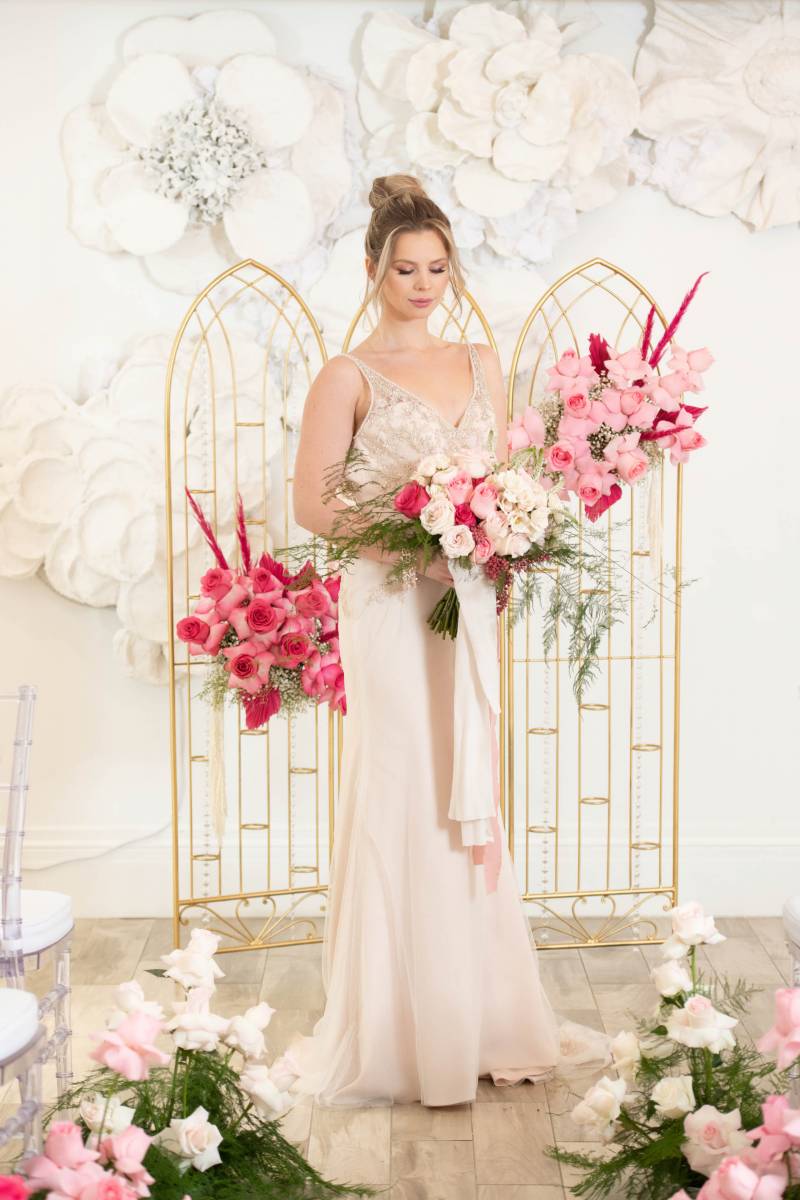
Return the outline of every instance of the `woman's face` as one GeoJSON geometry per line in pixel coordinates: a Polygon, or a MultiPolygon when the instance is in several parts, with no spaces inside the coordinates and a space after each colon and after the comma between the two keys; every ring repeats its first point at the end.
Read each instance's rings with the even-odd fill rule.
{"type": "MultiPolygon", "coordinates": [[[[446,246],[436,230],[403,231],[395,240],[391,259],[381,293],[384,311],[399,319],[426,319],[440,301],[448,285],[449,276],[446,246]]],[[[367,259],[367,270],[371,272],[371,265],[367,259]]]]}

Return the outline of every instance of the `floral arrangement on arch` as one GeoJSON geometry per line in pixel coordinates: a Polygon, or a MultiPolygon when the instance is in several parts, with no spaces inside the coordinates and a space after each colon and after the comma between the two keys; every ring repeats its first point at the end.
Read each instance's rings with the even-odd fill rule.
{"type": "Polygon", "coordinates": [[[615,351],[600,334],[589,335],[589,354],[581,356],[568,348],[550,369],[545,395],[538,405],[529,405],[512,422],[508,432],[509,449],[537,446],[545,451],[545,479],[562,490],[562,495],[575,494],[583,504],[586,515],[593,522],[621,498],[624,485],[638,484],[669,449],[672,464],[688,462],[690,455],[707,443],[694,424],[705,408],[684,403],[683,393],[703,390],[702,375],[715,361],[707,347],[688,351],[674,344],[668,364],[672,371],[660,377],[656,369],[698,287],[702,274],[687,294],[656,346],[649,348],[656,307],[650,306],[640,345],[623,352],[615,351]]]}
{"type": "Polygon", "coordinates": [[[650,972],[660,997],[652,1017],[638,1021],[637,1032],[621,1031],[610,1044],[617,1077],[605,1076],[591,1086],[571,1113],[572,1121],[607,1143],[596,1155],[550,1146],[547,1154],[579,1170],[582,1179],[572,1186],[572,1195],[600,1200],[624,1187],[624,1194],[656,1200],[798,1200],[800,1196],[800,1110],[791,1107],[788,1069],[800,1054],[800,988],[779,988],[775,994],[775,1024],[752,1047],[735,1039],[733,1032],[753,990],[742,983],[706,983],[698,967],[696,948],[725,940],[698,902],[672,908],[672,934],[662,945],[663,961],[650,972]],[[777,1050],[777,1064],[764,1056],[777,1050]]]}
{"type": "Polygon", "coordinates": [[[299,1072],[289,1051],[268,1065],[264,1032],[275,1012],[265,1000],[234,1017],[219,1016],[211,1007],[217,980],[225,974],[214,959],[220,938],[210,930],[195,928],[186,947],[162,956],[164,967],[148,973],[174,980],[184,991],[184,999],[174,1002],[168,1019],[159,1003],[148,999],[136,980],[120,984],[105,1028],[91,1036],[97,1044],[89,1055],[100,1065],[61,1099],[61,1110],[74,1110],[75,1120],[48,1120],[43,1153],[22,1162],[14,1175],[0,1176],[0,1199],[9,1200],[136,1200],[152,1196],[156,1200],[326,1200],[337,1196],[373,1196],[373,1189],[328,1181],[283,1136],[277,1124],[296,1099],[288,1090],[299,1072]]]}
{"type": "Polygon", "coordinates": [[[242,702],[248,729],[260,728],[279,712],[294,714],[311,705],[327,702],[332,709],[346,712],[343,672],[339,653],[338,616],[339,575],[321,578],[309,558],[294,575],[280,562],[264,552],[255,562],[249,543],[242,499],[238,496],[237,531],[243,567],[238,571],[230,566],[195,498],[185,489],[193,513],[218,563],[201,578],[201,595],[191,614],[177,621],[176,633],[191,655],[205,655],[212,659],[212,668],[200,694],[219,709],[227,697],[242,702]]]}
{"type": "Polygon", "coordinates": [[[123,251],[141,257],[155,282],[168,289],[192,293],[233,263],[251,256],[272,264],[302,263],[312,255],[352,188],[352,170],[346,151],[346,96],[326,78],[281,60],[273,33],[260,17],[241,9],[209,11],[194,17],[156,17],[134,26],[122,39],[123,66],[114,74],[103,102],[73,110],[63,127],[63,154],[71,186],[71,227],[83,244],[109,252],[123,251]]]}

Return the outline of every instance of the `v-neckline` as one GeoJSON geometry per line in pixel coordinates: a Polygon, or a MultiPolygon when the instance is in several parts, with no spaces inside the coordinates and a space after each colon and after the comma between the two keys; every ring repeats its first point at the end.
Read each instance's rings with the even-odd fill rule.
{"type": "Polygon", "coordinates": [[[477,391],[477,373],[471,343],[466,342],[472,378],[472,390],[457,423],[453,424],[429,401],[378,371],[356,355],[351,353],[350,356],[384,381],[416,400],[430,410],[449,428],[455,432],[459,431],[468,412],[473,404],[477,391]]]}

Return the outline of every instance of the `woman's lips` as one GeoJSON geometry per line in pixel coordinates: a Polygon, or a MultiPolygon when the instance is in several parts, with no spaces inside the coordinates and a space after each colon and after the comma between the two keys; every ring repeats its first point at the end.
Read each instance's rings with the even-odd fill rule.
{"type": "Polygon", "coordinates": [[[417,306],[423,307],[431,303],[431,299],[429,298],[427,299],[412,299],[411,302],[417,306]]]}

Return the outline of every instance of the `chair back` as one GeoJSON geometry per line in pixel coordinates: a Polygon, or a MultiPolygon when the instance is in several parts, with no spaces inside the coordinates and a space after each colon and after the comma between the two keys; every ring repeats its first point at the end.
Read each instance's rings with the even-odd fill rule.
{"type": "Polygon", "coordinates": [[[24,960],[22,947],[21,879],[22,867],[22,850],[25,824],[34,708],[36,700],[36,689],[34,685],[24,684],[19,686],[16,694],[0,695],[0,720],[2,724],[0,746],[0,835],[2,839],[0,862],[0,977],[13,986],[22,986],[24,979],[24,960]]]}

